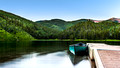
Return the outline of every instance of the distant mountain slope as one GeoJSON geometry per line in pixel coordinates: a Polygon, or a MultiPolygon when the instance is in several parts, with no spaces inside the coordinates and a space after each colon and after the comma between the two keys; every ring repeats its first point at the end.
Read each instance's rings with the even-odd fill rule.
{"type": "MultiPolygon", "coordinates": [[[[120,18],[112,18],[108,19],[108,20],[113,22],[120,23],[120,18]]],[[[98,23],[104,21],[108,21],[106,20],[92,20],[96,23],[98,23]]]]}
{"type": "Polygon", "coordinates": [[[61,31],[66,29],[80,22],[84,22],[89,20],[87,19],[82,19],[74,21],[66,21],[59,19],[51,19],[53,20],[49,20],[37,21],[36,22],[41,24],[41,25],[55,29],[60,30],[61,31]]]}
{"type": "Polygon", "coordinates": [[[102,20],[92,20],[96,23],[98,23],[104,21],[102,20]]]}
{"type": "Polygon", "coordinates": [[[110,18],[109,20],[113,21],[117,23],[120,23],[120,18],[110,18]]]}
{"type": "Polygon", "coordinates": [[[67,29],[62,32],[61,33],[61,38],[63,39],[67,38],[66,39],[70,38],[73,39],[108,39],[109,37],[109,39],[114,37],[114,38],[118,39],[118,34],[120,37],[119,33],[120,34],[119,30],[120,28],[120,27],[117,26],[120,26],[119,23],[117,23],[110,21],[103,21],[99,23],[95,23],[91,20],[90,20],[83,22],[79,22],[79,23],[67,29]],[[114,30],[118,32],[115,32],[115,34],[114,34],[114,30]]]}
{"type": "Polygon", "coordinates": [[[55,29],[62,31],[63,30],[75,24],[71,23],[70,23],[60,19],[51,19],[53,20],[48,20],[40,21],[36,21],[36,22],[41,24],[41,25],[55,29]]]}
{"type": "Polygon", "coordinates": [[[35,38],[37,39],[42,38],[52,38],[56,35],[53,35],[58,33],[57,30],[52,29],[47,27],[45,27],[41,25],[26,19],[14,14],[7,12],[6,12],[2,10],[0,10],[0,40],[4,40],[7,39],[7,40],[9,39],[5,37],[3,37],[6,32],[6,36],[8,35],[10,36],[9,40],[11,40],[11,37],[12,38],[13,38],[12,40],[18,40],[18,41],[21,40],[19,41],[24,40],[31,40],[35,38]],[[1,35],[2,34],[4,35],[1,35]]]}

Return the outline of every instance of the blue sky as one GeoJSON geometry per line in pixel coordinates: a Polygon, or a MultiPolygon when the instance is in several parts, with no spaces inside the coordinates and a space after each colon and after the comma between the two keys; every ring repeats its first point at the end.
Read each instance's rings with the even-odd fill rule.
{"type": "Polygon", "coordinates": [[[115,17],[120,18],[120,0],[0,0],[0,9],[3,10],[10,12],[11,12],[18,15],[31,20],[35,21],[39,20],[43,20],[48,19],[46,20],[57,18],[69,21],[73,20],[82,19],[80,18],[94,19],[99,20],[103,19],[101,20],[107,19],[113,17],[115,17]]]}

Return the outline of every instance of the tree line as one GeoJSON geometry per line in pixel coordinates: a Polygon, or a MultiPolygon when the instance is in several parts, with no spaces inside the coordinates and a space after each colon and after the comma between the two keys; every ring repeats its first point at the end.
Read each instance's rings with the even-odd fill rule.
{"type": "Polygon", "coordinates": [[[99,39],[120,39],[120,24],[113,21],[108,20],[97,23],[93,22],[95,21],[89,20],[84,19],[75,21],[67,22],[66,22],[62,20],[54,19],[49,22],[50,21],[40,21],[41,23],[31,21],[17,15],[7,12],[6,12],[2,10],[0,10],[0,41],[7,41],[5,40],[12,41],[23,41],[27,40],[42,39],[88,39],[92,40],[99,39]],[[47,23],[48,25],[44,24],[47,23]]]}

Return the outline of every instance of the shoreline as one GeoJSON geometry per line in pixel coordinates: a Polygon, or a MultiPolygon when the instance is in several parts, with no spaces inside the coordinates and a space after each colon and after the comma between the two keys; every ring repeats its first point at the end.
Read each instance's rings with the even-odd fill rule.
{"type": "Polygon", "coordinates": [[[107,42],[111,41],[112,42],[113,41],[118,42],[116,41],[120,42],[120,40],[112,39],[100,40],[93,40],[81,39],[74,39],[76,40],[68,39],[38,39],[36,40],[32,40],[35,41],[103,41],[103,42],[107,41],[105,42],[109,41],[107,42]]]}

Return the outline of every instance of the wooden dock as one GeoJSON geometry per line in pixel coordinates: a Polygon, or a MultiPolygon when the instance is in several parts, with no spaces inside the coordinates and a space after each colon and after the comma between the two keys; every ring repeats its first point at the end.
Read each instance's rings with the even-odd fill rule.
{"type": "Polygon", "coordinates": [[[89,54],[90,60],[95,61],[96,68],[120,68],[120,46],[114,46],[105,44],[97,43],[87,43],[89,51],[89,54]]]}

